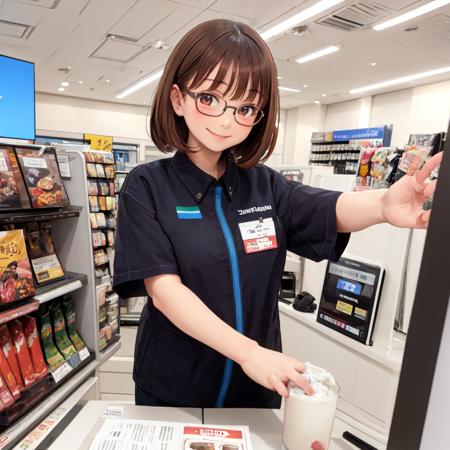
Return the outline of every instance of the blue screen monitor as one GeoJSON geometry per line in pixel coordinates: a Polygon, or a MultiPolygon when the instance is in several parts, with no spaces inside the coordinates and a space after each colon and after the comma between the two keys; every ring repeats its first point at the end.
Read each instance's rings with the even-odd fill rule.
{"type": "Polygon", "coordinates": [[[35,140],[35,87],[34,64],[30,62],[20,60],[6,56],[0,55],[0,137],[5,138],[31,140],[35,140]]]}

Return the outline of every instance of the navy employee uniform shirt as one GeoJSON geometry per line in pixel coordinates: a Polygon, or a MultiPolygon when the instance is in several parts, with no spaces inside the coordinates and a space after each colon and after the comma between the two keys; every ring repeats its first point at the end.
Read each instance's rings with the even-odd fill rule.
{"type": "MultiPolygon", "coordinates": [[[[244,170],[229,159],[224,175],[218,181],[194,165],[184,153],[178,152],[172,157],[137,166],[128,176],[120,192],[115,260],[114,289],[123,298],[147,295],[143,279],[162,274],[177,274],[184,285],[193,291],[220,319],[266,348],[281,351],[280,325],[277,299],[287,250],[315,261],[325,259],[338,260],[348,241],[350,235],[337,233],[336,202],[341,193],[311,187],[287,180],[275,171],[263,165],[244,170]],[[251,238],[266,228],[266,234],[257,243],[251,238]]],[[[161,400],[174,405],[198,407],[252,407],[275,408],[280,406],[280,395],[252,381],[237,364],[181,331],[158,310],[149,298],[141,315],[136,344],[133,376],[137,386],[161,400]]]]}

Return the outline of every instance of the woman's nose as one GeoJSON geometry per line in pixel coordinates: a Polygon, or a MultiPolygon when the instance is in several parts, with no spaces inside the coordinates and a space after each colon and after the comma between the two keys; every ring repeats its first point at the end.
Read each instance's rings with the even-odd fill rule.
{"type": "Polygon", "coordinates": [[[234,114],[235,110],[233,108],[229,107],[227,107],[224,113],[220,116],[222,120],[221,123],[221,124],[223,128],[227,128],[231,125],[234,120],[234,114]]]}

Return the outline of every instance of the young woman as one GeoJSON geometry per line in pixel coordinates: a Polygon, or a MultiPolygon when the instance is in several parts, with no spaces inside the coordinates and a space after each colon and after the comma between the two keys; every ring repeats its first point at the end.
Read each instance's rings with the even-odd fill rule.
{"type": "Polygon", "coordinates": [[[287,397],[287,382],[292,381],[310,394],[312,389],[302,376],[304,363],[281,353],[280,328],[277,303],[277,296],[287,250],[317,261],[324,259],[337,260],[344,250],[351,232],[382,222],[404,227],[426,227],[429,215],[422,210],[422,204],[431,194],[434,186],[425,187],[424,180],[439,162],[439,157],[430,160],[418,174],[404,177],[388,190],[358,193],[342,193],[318,189],[287,181],[276,172],[258,163],[270,156],[276,142],[279,105],[276,66],[267,45],[250,26],[225,20],[213,20],[199,25],[182,38],[168,60],[154,99],[151,120],[151,132],[154,143],[163,152],[177,151],[173,157],[136,167],[126,179],[120,197],[115,265],[114,288],[121,297],[149,295],[141,317],[136,345],[134,373],[137,404],[203,407],[280,407],[280,396],[287,397]]]}

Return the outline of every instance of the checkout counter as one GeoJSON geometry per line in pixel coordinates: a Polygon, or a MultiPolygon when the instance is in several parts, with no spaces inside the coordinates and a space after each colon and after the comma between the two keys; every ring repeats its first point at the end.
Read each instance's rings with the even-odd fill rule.
{"type": "MultiPolygon", "coordinates": [[[[92,441],[101,423],[101,418],[110,418],[140,420],[147,420],[199,424],[248,426],[250,432],[252,445],[254,450],[285,450],[282,440],[283,410],[257,409],[214,409],[155,407],[137,406],[133,404],[107,401],[94,401],[73,405],[77,413],[67,424],[63,421],[48,434],[45,439],[35,446],[29,447],[38,450],[46,448],[52,450],[73,450],[88,449],[87,443],[92,441]]],[[[329,450],[356,450],[360,449],[342,438],[346,425],[340,418],[336,417],[334,428],[329,450]]],[[[23,449],[21,442],[14,449],[23,449]]],[[[379,447],[372,447],[377,450],[383,450],[379,447]]],[[[39,429],[39,424],[35,430],[39,429]]]]}

